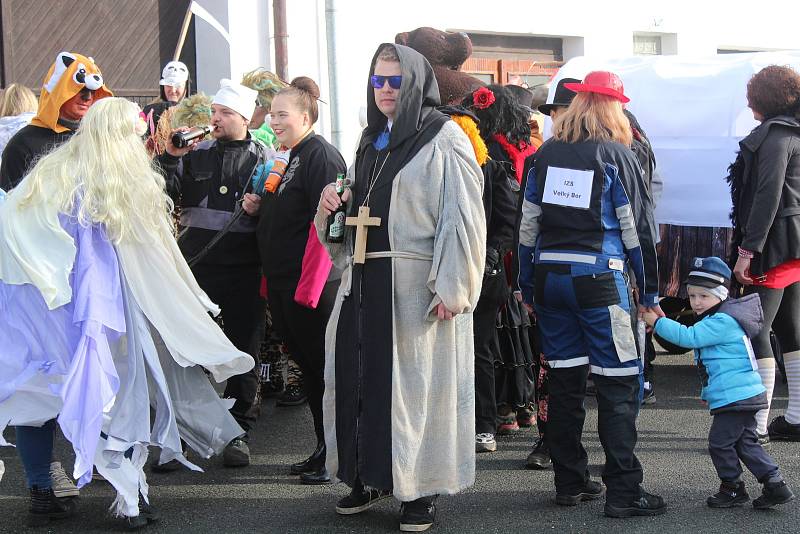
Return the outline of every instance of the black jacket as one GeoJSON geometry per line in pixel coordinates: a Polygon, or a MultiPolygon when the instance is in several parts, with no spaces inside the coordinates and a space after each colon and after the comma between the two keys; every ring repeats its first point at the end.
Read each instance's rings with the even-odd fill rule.
{"type": "MultiPolygon", "coordinates": [[[[157,160],[164,172],[168,192],[181,209],[181,220],[182,234],[178,241],[182,252],[187,259],[198,253],[222,228],[229,219],[244,191],[258,160],[258,148],[249,138],[243,141],[221,142],[210,140],[201,142],[198,147],[181,158],[177,158],[167,153],[158,156],[157,160]]],[[[199,263],[211,265],[238,265],[259,264],[259,258],[255,234],[257,218],[245,214],[199,263]]]]}
{"type": "Polygon", "coordinates": [[[789,260],[800,258],[800,122],[793,117],[779,116],[765,121],[740,142],[741,152],[731,169],[731,178],[733,209],[732,217],[735,229],[734,244],[755,253],[750,268],[751,274],[760,275],[789,260]]]}
{"type": "Polygon", "coordinates": [[[57,133],[47,128],[31,125],[27,125],[18,131],[9,141],[2,154],[2,162],[0,166],[0,188],[7,191],[17,186],[30,169],[31,165],[39,156],[43,155],[62,144],[72,136],[75,131],[71,130],[61,133],[57,133]]]}
{"type": "Polygon", "coordinates": [[[269,288],[294,290],[299,282],[302,270],[302,264],[311,224],[316,213],[322,190],[326,185],[334,182],[338,173],[346,173],[346,165],[339,151],[323,138],[312,133],[292,149],[286,171],[277,192],[272,194],[268,193],[263,197],[257,234],[263,269],[269,288]]]}

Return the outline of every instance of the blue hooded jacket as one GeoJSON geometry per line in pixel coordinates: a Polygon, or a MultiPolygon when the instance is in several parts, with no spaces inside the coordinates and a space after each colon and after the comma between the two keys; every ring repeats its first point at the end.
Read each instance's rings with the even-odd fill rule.
{"type": "Polygon", "coordinates": [[[756,336],[763,324],[763,313],[758,295],[754,294],[738,299],[729,299],[723,302],[692,327],[687,327],[667,318],[661,318],[656,322],[655,333],[670,342],[695,350],[695,362],[705,367],[708,378],[700,397],[707,402],[711,411],[736,404],[755,409],[761,408],[760,403],[744,403],[740,402],[764,395],[766,390],[758,373],[749,337],[756,336]]]}

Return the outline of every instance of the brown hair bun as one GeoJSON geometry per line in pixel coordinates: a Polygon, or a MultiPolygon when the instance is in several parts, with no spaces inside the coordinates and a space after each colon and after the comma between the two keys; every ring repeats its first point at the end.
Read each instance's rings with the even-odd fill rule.
{"type": "Polygon", "coordinates": [[[320,97],[320,90],[318,86],[315,81],[308,77],[304,76],[294,78],[289,85],[309,94],[312,98],[317,99],[320,97]]]}

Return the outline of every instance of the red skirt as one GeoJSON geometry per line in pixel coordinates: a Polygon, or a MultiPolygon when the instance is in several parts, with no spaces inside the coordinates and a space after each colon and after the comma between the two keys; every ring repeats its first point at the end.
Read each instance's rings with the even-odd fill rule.
{"type": "Polygon", "coordinates": [[[753,285],[777,289],[783,289],[796,282],[800,282],[800,259],[794,259],[785,262],[769,270],[763,275],[759,277],[753,276],[753,285]]]}

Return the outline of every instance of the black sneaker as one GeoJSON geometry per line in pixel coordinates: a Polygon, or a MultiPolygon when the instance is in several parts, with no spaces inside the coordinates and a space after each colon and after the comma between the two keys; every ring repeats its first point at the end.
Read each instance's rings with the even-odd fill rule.
{"type": "Polygon", "coordinates": [[[160,517],[156,510],[151,505],[146,502],[140,492],[139,499],[139,515],[135,517],[127,517],[123,518],[124,526],[129,530],[137,530],[145,527],[150,524],[158,521],[160,517]]]}
{"type": "Polygon", "coordinates": [[[249,447],[246,441],[240,437],[231,441],[225,448],[223,452],[223,463],[225,467],[242,467],[250,465],[250,454],[249,447]]]}
{"type": "Polygon", "coordinates": [[[778,416],[768,425],[768,433],[771,440],[794,441],[800,441],[800,424],[792,424],[787,422],[784,416],[778,416]]]}
{"type": "Polygon", "coordinates": [[[526,467],[529,469],[535,469],[542,470],[550,468],[553,465],[550,457],[549,449],[546,444],[543,437],[539,437],[536,442],[532,451],[528,456],[526,460],[526,467]]]}
{"type": "Polygon", "coordinates": [[[666,512],[666,505],[664,501],[661,497],[648,493],[640,488],[640,496],[632,502],[625,505],[613,505],[607,502],[604,508],[604,514],[609,517],[622,518],[637,516],[649,516],[660,515],[666,512]]]}
{"type": "Polygon", "coordinates": [[[40,526],[46,524],[52,519],[62,519],[70,517],[75,514],[75,498],[70,497],[60,498],[56,497],[51,488],[43,489],[33,486],[30,490],[30,526],[40,526]]]}
{"type": "Polygon", "coordinates": [[[723,481],[720,486],[719,491],[715,494],[707,498],[707,505],[712,508],[729,508],[739,506],[750,500],[743,481],[736,483],[723,481]]]}
{"type": "Polygon", "coordinates": [[[307,401],[307,396],[302,385],[287,384],[285,390],[276,403],[276,406],[281,407],[297,406],[301,405],[307,401]]]}
{"type": "Polygon", "coordinates": [[[656,397],[654,391],[654,387],[653,389],[652,384],[649,388],[645,387],[643,390],[643,396],[641,404],[644,405],[650,405],[656,403],[656,397]]]}
{"type": "Polygon", "coordinates": [[[754,509],[767,509],[779,504],[783,504],[793,500],[794,495],[790,488],[786,485],[785,481],[781,480],[780,482],[768,482],[764,484],[761,497],[756,498],[753,502],[754,509]]]}
{"type": "Polygon", "coordinates": [[[341,515],[352,515],[360,513],[370,508],[381,500],[388,498],[392,496],[392,492],[389,490],[366,489],[362,486],[353,488],[350,494],[339,500],[336,506],[336,512],[341,515]]]}
{"type": "Polygon", "coordinates": [[[402,502],[401,507],[400,531],[407,532],[420,532],[428,530],[433,524],[435,519],[436,508],[434,503],[435,497],[424,497],[414,501],[408,502],[402,502]]]}
{"type": "Polygon", "coordinates": [[[563,506],[575,506],[580,502],[584,501],[595,500],[601,497],[605,494],[605,487],[600,483],[590,479],[578,493],[569,495],[565,494],[556,494],[556,504],[563,506]]]}

